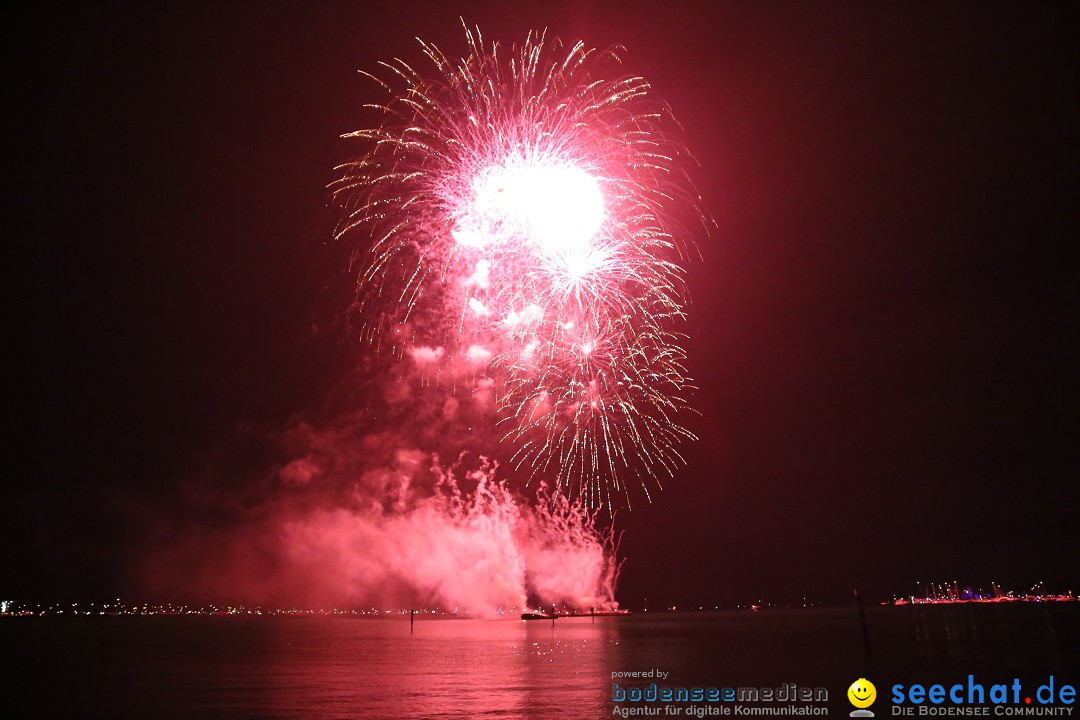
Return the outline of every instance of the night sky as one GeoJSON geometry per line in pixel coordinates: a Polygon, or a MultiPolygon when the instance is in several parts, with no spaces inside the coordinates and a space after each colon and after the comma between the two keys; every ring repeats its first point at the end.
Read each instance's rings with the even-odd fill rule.
{"type": "Polygon", "coordinates": [[[702,439],[688,449],[688,465],[654,501],[618,515],[625,564],[617,598],[630,607],[747,602],[843,601],[854,585],[876,600],[915,590],[917,581],[1080,590],[1077,495],[1080,468],[1077,378],[1078,47],[1075,3],[587,3],[352,3],[276,4],[36,5],[9,20],[5,366],[6,457],[0,505],[0,597],[80,599],[133,591],[130,570],[153,514],[171,506],[186,477],[222,454],[239,469],[264,460],[241,439],[252,427],[270,432],[321,403],[352,369],[339,330],[351,283],[346,249],[329,239],[335,216],[324,187],[352,150],[338,135],[360,127],[371,90],[355,72],[388,57],[419,58],[416,35],[454,55],[465,50],[459,15],[508,45],[536,27],[595,46],[625,45],[628,71],[644,75],[673,109],[701,166],[695,177],[716,231],[696,239],[704,260],[690,266],[689,368],[699,387],[688,424],[702,439]]]}

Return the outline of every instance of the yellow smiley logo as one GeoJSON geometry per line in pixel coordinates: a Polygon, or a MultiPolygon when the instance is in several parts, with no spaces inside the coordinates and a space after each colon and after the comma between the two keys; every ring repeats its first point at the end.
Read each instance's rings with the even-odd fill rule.
{"type": "Polygon", "coordinates": [[[860,678],[850,685],[847,692],[848,698],[854,707],[862,709],[868,707],[873,704],[876,698],[876,688],[872,683],[864,678],[860,678]]]}

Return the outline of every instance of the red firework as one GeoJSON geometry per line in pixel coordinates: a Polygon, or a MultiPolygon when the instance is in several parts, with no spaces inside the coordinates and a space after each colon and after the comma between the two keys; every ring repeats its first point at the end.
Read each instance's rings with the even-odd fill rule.
{"type": "Polygon", "coordinates": [[[507,53],[499,44],[484,45],[479,33],[467,30],[468,55],[453,61],[432,45],[420,42],[432,69],[427,76],[399,60],[382,64],[387,79],[374,78],[387,93],[378,126],[347,134],[365,144],[361,157],[338,167],[342,175],[330,186],[344,213],[337,235],[359,237],[354,260],[359,269],[358,292],[371,340],[407,322],[414,326],[412,350],[430,360],[467,366],[475,376],[498,379],[498,423],[517,469],[552,479],[558,490],[591,506],[613,506],[613,497],[668,476],[683,462],[677,446],[694,436],[678,423],[689,387],[678,328],[684,319],[684,248],[678,216],[703,220],[695,190],[682,167],[688,154],[670,131],[675,121],[642,78],[617,74],[619,54],[533,35],[507,53]]]}

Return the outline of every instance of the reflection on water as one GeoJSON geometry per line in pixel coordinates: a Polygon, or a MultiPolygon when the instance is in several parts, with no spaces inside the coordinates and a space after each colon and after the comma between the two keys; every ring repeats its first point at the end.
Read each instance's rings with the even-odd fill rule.
{"type": "Polygon", "coordinates": [[[1080,636],[1080,609],[1074,604],[1027,603],[1021,604],[916,606],[881,609],[879,613],[886,622],[879,623],[884,639],[901,654],[894,671],[905,674],[910,680],[964,678],[968,673],[1016,676],[1041,674],[1045,676],[1077,667],[1080,636]],[[909,658],[913,661],[909,667],[903,662],[909,658]]]}
{"type": "Polygon", "coordinates": [[[273,677],[267,702],[279,717],[357,717],[591,717],[602,713],[607,685],[594,680],[610,664],[618,633],[613,620],[597,619],[596,624],[577,619],[561,621],[554,629],[550,623],[513,621],[420,621],[411,635],[406,621],[322,621],[282,623],[276,639],[287,648],[272,655],[277,662],[266,669],[273,677]]]}
{"type": "Polygon", "coordinates": [[[84,718],[610,718],[612,672],[660,669],[670,674],[667,684],[690,686],[775,686],[785,683],[828,688],[833,714],[845,711],[842,692],[855,677],[868,676],[881,683],[961,680],[970,672],[990,680],[1003,677],[1076,676],[1078,613],[1076,607],[951,607],[872,608],[868,614],[874,664],[868,668],[855,609],[670,614],[656,613],[619,617],[561,619],[556,622],[507,620],[418,620],[411,635],[408,620],[371,620],[202,617],[11,618],[0,621],[0,645],[4,659],[4,705],[29,709],[26,715],[84,718]]]}

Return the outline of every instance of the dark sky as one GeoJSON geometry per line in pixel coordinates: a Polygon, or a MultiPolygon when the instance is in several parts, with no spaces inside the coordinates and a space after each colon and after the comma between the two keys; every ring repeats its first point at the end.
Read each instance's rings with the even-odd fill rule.
{"type": "Polygon", "coordinates": [[[358,126],[369,89],[354,72],[387,57],[417,58],[416,35],[455,53],[464,48],[458,15],[507,44],[537,27],[596,46],[626,45],[629,71],[643,74],[672,106],[701,165],[697,182],[718,230],[698,243],[705,260],[691,267],[690,368],[699,385],[688,466],[653,503],[620,515],[625,563],[619,598],[630,605],[842,598],[856,584],[878,598],[933,580],[1025,588],[1035,581],[1079,590],[1078,549],[1077,238],[1078,23],[1074,3],[592,3],[514,3],[269,3],[34,6],[9,19],[6,308],[6,457],[0,506],[0,595],[78,597],[123,590],[139,498],[160,499],[243,426],[273,427],[320,402],[344,373],[341,347],[310,328],[334,323],[348,280],[342,248],[327,243],[333,219],[324,186],[350,150],[337,136],[358,126]]]}

